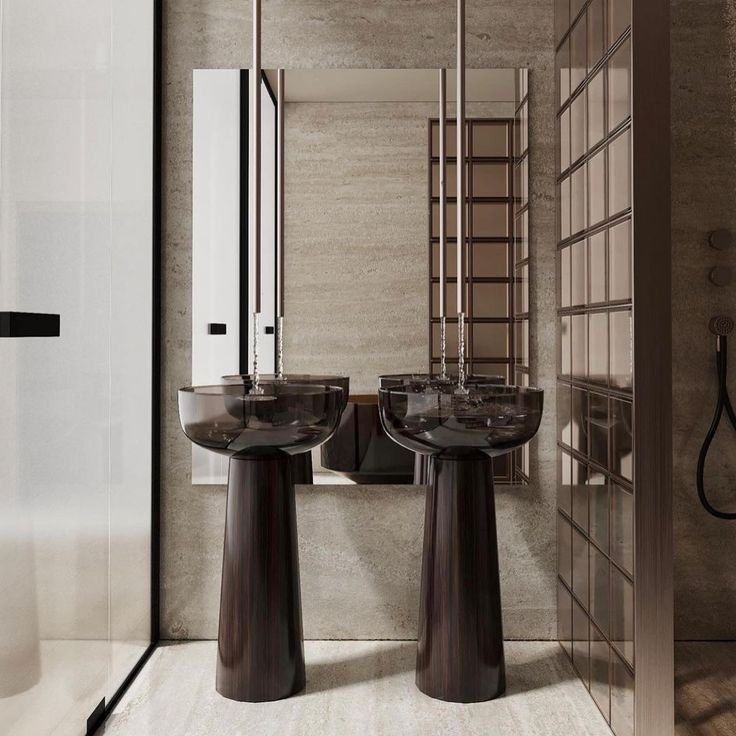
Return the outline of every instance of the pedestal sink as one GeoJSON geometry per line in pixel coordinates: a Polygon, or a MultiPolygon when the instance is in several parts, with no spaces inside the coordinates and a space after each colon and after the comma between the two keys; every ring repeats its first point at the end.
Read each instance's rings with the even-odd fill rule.
{"type": "MultiPolygon", "coordinates": [[[[343,390],[343,401],[342,412],[348,405],[350,379],[346,376],[335,376],[304,374],[284,374],[280,380],[274,375],[264,375],[262,379],[270,382],[278,380],[293,384],[337,386],[343,390]]],[[[292,475],[293,484],[314,484],[312,456],[310,452],[303,452],[292,455],[290,460],[292,475]]],[[[239,383],[251,387],[253,378],[247,374],[224,375],[222,379],[229,383],[239,383]]]]}
{"type": "MultiPolygon", "coordinates": [[[[386,388],[407,384],[423,384],[441,380],[435,375],[421,374],[388,374],[379,376],[379,388],[386,388]]],[[[429,482],[430,464],[430,457],[417,452],[415,455],[413,485],[425,485],[429,482]]],[[[485,383],[505,385],[505,377],[498,375],[470,374],[466,380],[466,384],[485,383]]],[[[448,374],[444,382],[457,383],[457,376],[448,374]]]]}
{"type": "Polygon", "coordinates": [[[334,386],[310,385],[263,380],[261,394],[253,395],[245,383],[182,388],[178,393],[181,426],[191,442],[230,457],[219,624],[216,688],[221,695],[232,700],[255,702],[278,700],[300,691],[305,684],[295,500],[289,458],[291,454],[305,452],[327,440],[337,427],[343,404],[342,389],[334,386]]]}
{"type": "Polygon", "coordinates": [[[495,512],[491,458],[510,451],[529,441],[539,429],[543,405],[543,390],[478,382],[467,385],[467,394],[458,394],[456,385],[438,381],[410,381],[379,389],[381,417],[385,430],[400,446],[431,457],[426,507],[416,677],[417,688],[431,697],[454,702],[475,702],[493,699],[506,690],[495,512]]]}

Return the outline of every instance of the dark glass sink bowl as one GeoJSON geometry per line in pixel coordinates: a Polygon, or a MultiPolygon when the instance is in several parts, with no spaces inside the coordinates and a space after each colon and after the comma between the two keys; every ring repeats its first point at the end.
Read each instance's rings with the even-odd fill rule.
{"type": "Polygon", "coordinates": [[[187,437],[197,445],[228,456],[238,456],[270,449],[282,450],[290,454],[306,452],[327,440],[334,432],[338,424],[344,403],[343,390],[338,387],[263,380],[261,384],[262,394],[250,394],[250,385],[244,382],[181,388],[178,393],[180,422],[187,437]]]}
{"type": "Polygon", "coordinates": [[[402,383],[378,389],[382,423],[386,433],[399,444],[413,451],[427,455],[446,454],[460,454],[473,451],[481,451],[491,457],[506,453],[528,442],[537,433],[542,417],[544,391],[540,389],[489,383],[480,379],[467,382],[467,394],[458,394],[456,384],[433,379],[420,381],[410,379],[402,383]]]}
{"type": "MultiPolygon", "coordinates": [[[[343,411],[347,405],[349,396],[350,384],[350,380],[348,376],[302,374],[284,374],[283,379],[278,379],[276,375],[270,374],[260,376],[260,381],[273,382],[284,382],[288,384],[335,386],[342,389],[343,411]]],[[[223,380],[229,383],[238,383],[247,385],[249,389],[252,384],[252,377],[248,374],[233,374],[222,376],[223,380]]]]}
{"type": "MultiPolygon", "coordinates": [[[[438,376],[424,373],[412,374],[388,374],[379,376],[379,388],[383,388],[400,387],[406,385],[411,386],[434,385],[439,383],[457,385],[457,376],[449,374],[443,382],[438,376]]],[[[480,374],[469,374],[466,379],[466,385],[473,385],[479,383],[486,384],[505,385],[505,379],[502,375],[480,374]]]]}

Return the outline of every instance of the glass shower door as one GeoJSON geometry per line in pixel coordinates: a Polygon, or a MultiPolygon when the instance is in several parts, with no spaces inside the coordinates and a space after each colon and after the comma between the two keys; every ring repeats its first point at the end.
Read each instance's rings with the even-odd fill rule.
{"type": "Polygon", "coordinates": [[[0,418],[0,730],[1,734],[85,734],[89,714],[117,689],[150,642],[151,458],[151,184],[153,3],[149,0],[76,0],[61,4],[43,0],[4,0],[2,7],[2,52],[0,71],[0,418]]]}

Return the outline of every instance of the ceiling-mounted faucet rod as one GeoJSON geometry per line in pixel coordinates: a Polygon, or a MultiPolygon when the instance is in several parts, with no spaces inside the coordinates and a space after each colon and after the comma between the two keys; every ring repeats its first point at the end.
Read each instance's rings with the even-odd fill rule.
{"type": "Polygon", "coordinates": [[[446,130],[447,126],[446,105],[446,69],[442,68],[439,72],[439,207],[439,282],[440,349],[440,362],[441,378],[446,380],[446,224],[446,130]]]}
{"type": "Polygon", "coordinates": [[[439,210],[439,276],[440,280],[439,301],[439,318],[446,318],[446,69],[439,69],[439,210]]]}
{"type": "Polygon", "coordinates": [[[457,311],[459,315],[465,313],[465,229],[466,218],[465,205],[465,161],[466,153],[465,128],[465,0],[457,0],[457,82],[456,105],[456,131],[457,135],[456,158],[457,185],[456,190],[457,230],[456,234],[457,248],[457,311]]]}
{"type": "Polygon", "coordinates": [[[277,318],[282,318],[284,314],[284,168],[284,145],[285,141],[284,130],[284,70],[279,68],[277,83],[277,210],[277,297],[276,314],[277,318]]]}
{"type": "Polygon", "coordinates": [[[261,141],[261,0],[253,0],[253,57],[252,72],[253,76],[252,85],[253,132],[252,143],[253,173],[253,226],[254,248],[254,312],[259,313],[261,309],[261,141]]]}
{"type": "Polygon", "coordinates": [[[456,191],[457,228],[456,235],[457,263],[456,291],[457,295],[458,329],[458,383],[457,391],[462,394],[467,393],[465,386],[465,316],[466,294],[465,288],[466,258],[466,181],[465,174],[466,168],[465,91],[465,0],[457,0],[457,83],[456,106],[456,130],[457,134],[456,157],[457,184],[456,191]]]}

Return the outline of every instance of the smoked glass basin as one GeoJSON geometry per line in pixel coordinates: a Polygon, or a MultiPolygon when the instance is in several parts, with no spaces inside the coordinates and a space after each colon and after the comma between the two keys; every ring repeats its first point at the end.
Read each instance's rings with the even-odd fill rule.
{"type": "Polygon", "coordinates": [[[290,454],[306,452],[327,440],[334,432],[338,424],[344,403],[343,390],[336,386],[315,385],[263,380],[261,384],[264,393],[256,395],[250,393],[250,384],[245,382],[181,388],[178,393],[180,421],[185,434],[195,444],[228,456],[240,456],[268,448],[282,450],[290,454]]]}
{"type": "MultiPolygon", "coordinates": [[[[291,384],[336,386],[342,389],[343,411],[347,405],[349,396],[350,380],[348,376],[322,375],[305,374],[284,374],[280,382],[291,384]]],[[[252,384],[252,377],[248,374],[233,374],[223,376],[223,380],[229,383],[239,383],[247,385],[249,389],[252,384]]],[[[274,375],[270,374],[260,376],[261,381],[274,382],[280,380],[274,375]]]]}
{"type": "Polygon", "coordinates": [[[467,394],[458,394],[456,384],[433,379],[417,380],[412,379],[378,389],[382,423],[386,432],[399,444],[415,452],[430,455],[441,453],[457,454],[477,450],[491,457],[506,453],[528,442],[536,434],[541,421],[543,406],[543,393],[541,389],[502,385],[487,382],[478,377],[467,383],[467,394]]]}

